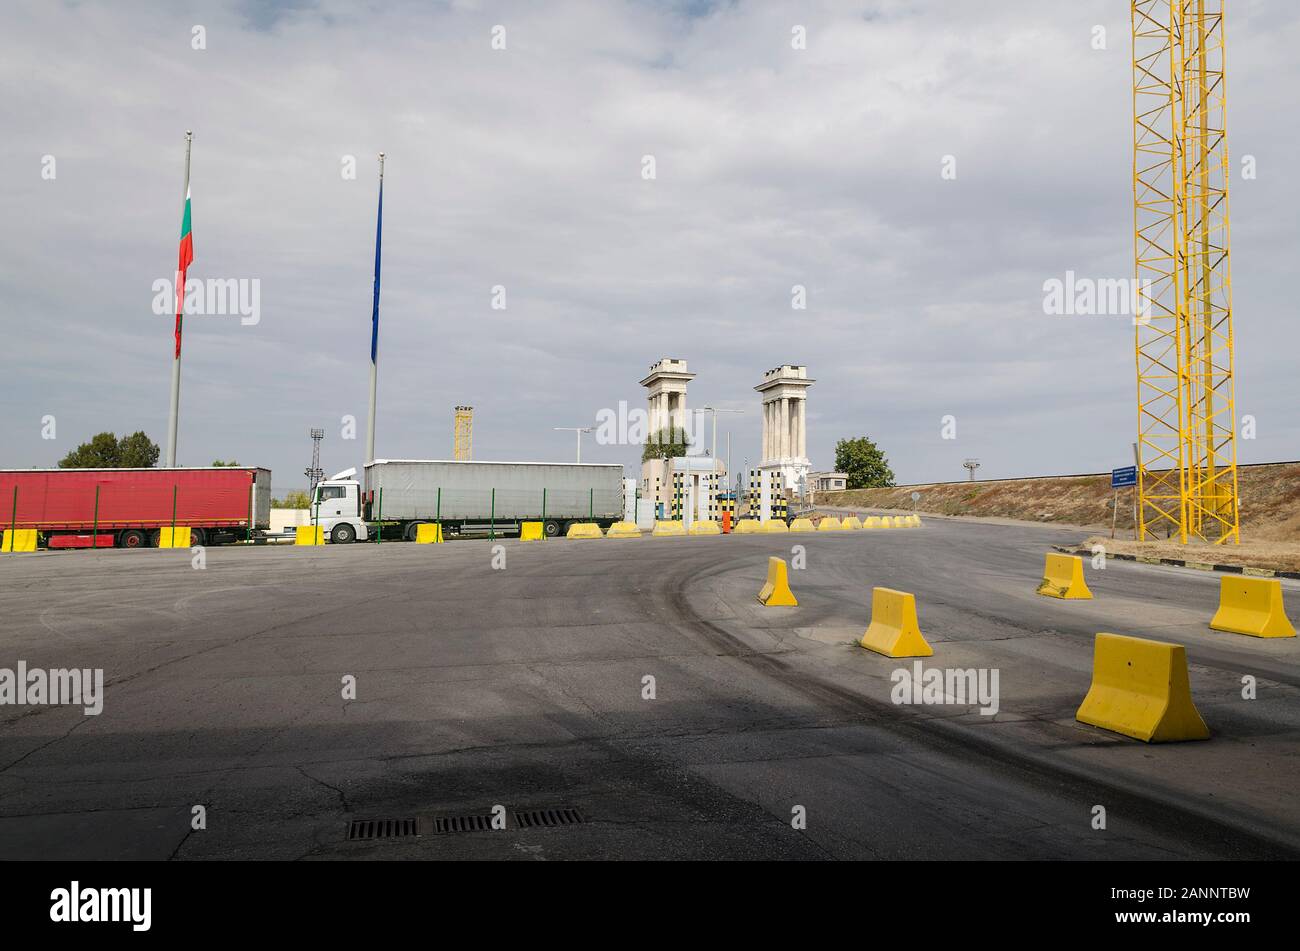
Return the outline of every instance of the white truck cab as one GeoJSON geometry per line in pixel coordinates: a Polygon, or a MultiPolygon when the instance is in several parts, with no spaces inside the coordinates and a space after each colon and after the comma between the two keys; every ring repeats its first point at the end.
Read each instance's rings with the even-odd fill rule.
{"type": "Polygon", "coordinates": [[[362,516],[361,485],[354,477],[356,469],[349,469],[319,483],[311,502],[311,514],[316,524],[323,528],[323,534],[331,543],[344,543],[367,540],[368,534],[367,526],[362,516]]]}

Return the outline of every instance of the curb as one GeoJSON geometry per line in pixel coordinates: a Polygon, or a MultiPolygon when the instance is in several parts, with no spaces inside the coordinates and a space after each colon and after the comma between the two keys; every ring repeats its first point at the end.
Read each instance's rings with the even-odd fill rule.
{"type": "MultiPolygon", "coordinates": [[[[1106,552],[1106,558],[1149,564],[1182,567],[1203,571],[1212,571],[1235,574],[1241,574],[1252,577],[1273,577],[1300,580],[1300,571],[1292,571],[1269,569],[1237,565],[1213,564],[1177,559],[1142,556],[1123,553],[1114,553],[1106,552]]],[[[1073,548],[1068,546],[1052,545],[1053,549],[1061,553],[1091,557],[1092,551],[1085,548],[1073,548]]]]}

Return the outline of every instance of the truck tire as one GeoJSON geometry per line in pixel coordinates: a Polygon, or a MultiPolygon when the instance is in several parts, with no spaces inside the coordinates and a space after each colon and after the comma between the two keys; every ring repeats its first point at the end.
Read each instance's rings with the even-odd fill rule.
{"type": "Polygon", "coordinates": [[[345,544],[354,542],[356,538],[356,533],[354,528],[350,524],[344,523],[340,523],[333,528],[330,537],[330,541],[334,544],[345,544]]]}
{"type": "Polygon", "coordinates": [[[545,537],[557,537],[562,534],[560,521],[552,520],[545,520],[543,527],[545,537]]]}
{"type": "Polygon", "coordinates": [[[420,524],[426,524],[428,523],[416,522],[412,522],[406,526],[403,534],[404,538],[407,542],[415,542],[418,534],[418,528],[420,524]]]}
{"type": "Polygon", "coordinates": [[[190,542],[191,546],[204,546],[206,541],[205,530],[194,526],[191,530],[191,535],[190,542]]]}
{"type": "Polygon", "coordinates": [[[118,538],[118,545],[122,548],[142,548],[147,546],[147,538],[144,532],[140,530],[126,530],[121,532],[118,538]]]}

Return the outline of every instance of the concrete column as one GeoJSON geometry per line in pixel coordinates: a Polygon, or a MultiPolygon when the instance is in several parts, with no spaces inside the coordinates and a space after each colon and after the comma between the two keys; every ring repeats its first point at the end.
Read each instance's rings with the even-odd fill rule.
{"type": "Polygon", "coordinates": [[[769,448],[770,430],[770,404],[765,401],[762,405],[762,439],[760,464],[767,462],[770,457],[769,448]]]}
{"type": "Polygon", "coordinates": [[[778,456],[783,459],[790,455],[790,425],[789,400],[783,397],[779,403],[779,434],[780,442],[778,456]]]}
{"type": "Polygon", "coordinates": [[[809,457],[809,417],[807,417],[807,407],[809,407],[809,401],[805,400],[800,400],[800,451],[798,455],[802,459],[809,457]]]}

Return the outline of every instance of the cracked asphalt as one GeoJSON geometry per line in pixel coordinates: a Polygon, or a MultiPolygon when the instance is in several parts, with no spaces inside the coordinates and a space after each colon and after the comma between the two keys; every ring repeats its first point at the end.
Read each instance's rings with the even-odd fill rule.
{"type": "MultiPolygon", "coordinates": [[[[1263,640],[1209,631],[1219,576],[1117,561],[1087,573],[1095,600],[1067,603],[1034,595],[1045,551],[1078,535],[1051,529],[928,520],[920,530],[502,544],[507,567],[492,568],[492,542],[208,549],[202,571],[185,551],[68,552],[0,557],[0,666],[104,668],[104,712],[86,717],[80,707],[0,706],[0,859],[983,859],[1297,858],[1300,854],[1300,640],[1263,640]],[[1213,735],[1208,742],[1150,746],[1077,723],[1072,716],[1088,687],[1093,634],[1105,630],[1185,643],[1194,698],[1213,735]],[[998,669],[1001,709],[990,717],[969,706],[896,706],[890,698],[895,661],[859,649],[873,584],[915,592],[923,631],[936,650],[925,666],[998,669]],[[349,820],[483,814],[498,804],[510,809],[574,806],[586,821],[568,826],[349,842],[349,820]],[[755,599],[770,554],[791,558],[793,546],[804,547],[807,567],[790,573],[799,608],[762,608],[755,599]],[[1256,678],[1257,699],[1242,698],[1242,677],[1256,678]],[[1106,829],[1092,828],[1096,805],[1105,807],[1106,829]],[[203,806],[205,828],[193,829],[195,806],[203,806]]],[[[1300,585],[1284,582],[1293,620],[1300,614],[1300,585]]]]}

